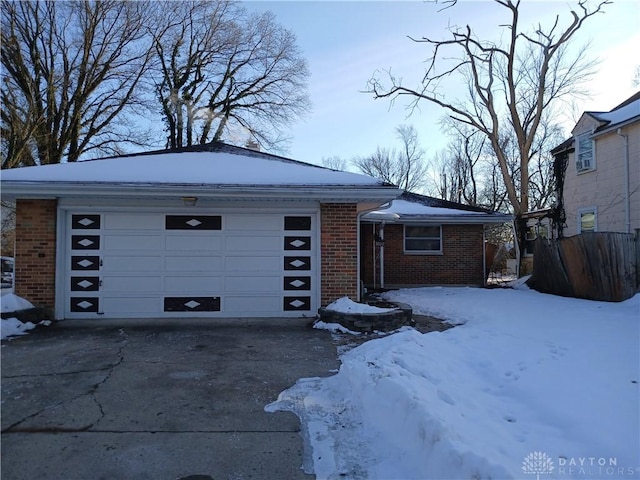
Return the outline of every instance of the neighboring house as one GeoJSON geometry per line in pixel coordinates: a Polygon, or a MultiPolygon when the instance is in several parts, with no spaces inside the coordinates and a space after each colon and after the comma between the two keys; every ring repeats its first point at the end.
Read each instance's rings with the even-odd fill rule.
{"type": "Polygon", "coordinates": [[[317,309],[342,296],[359,297],[359,216],[396,198],[401,190],[365,175],[337,171],[239,147],[216,143],[208,145],[72,163],[22,168],[2,171],[2,199],[16,201],[15,293],[37,305],[50,308],[56,318],[161,317],[189,316],[230,317],[315,316],[317,309]]]}
{"type": "MultiPolygon", "coordinates": [[[[561,215],[559,219],[564,237],[590,231],[636,233],[640,230],[640,91],[609,112],[585,112],[572,131],[572,137],[552,150],[556,163],[564,166],[564,176],[558,183],[561,215]]],[[[556,172],[563,170],[556,167],[556,172]]]]}
{"type": "Polygon", "coordinates": [[[425,196],[405,192],[387,208],[366,213],[362,216],[361,231],[361,278],[367,288],[393,288],[432,285],[485,285],[486,275],[492,260],[485,255],[485,228],[512,222],[512,216],[425,196]]]}

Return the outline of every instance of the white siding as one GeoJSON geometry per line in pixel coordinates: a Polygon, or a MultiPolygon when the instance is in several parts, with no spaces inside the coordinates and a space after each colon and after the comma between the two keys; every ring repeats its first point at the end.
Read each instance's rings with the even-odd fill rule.
{"type": "MultiPolygon", "coordinates": [[[[596,154],[596,170],[579,173],[576,171],[575,154],[570,154],[567,166],[564,190],[564,201],[567,220],[566,236],[578,234],[577,226],[578,222],[577,213],[579,209],[593,206],[597,207],[597,232],[626,232],[625,213],[625,139],[614,131],[595,138],[596,154]]],[[[631,233],[640,228],[640,121],[622,129],[622,133],[629,136],[629,159],[630,167],[629,178],[631,233]]],[[[574,130],[574,134],[579,134],[597,124],[594,119],[590,124],[584,117],[574,130]]]]}

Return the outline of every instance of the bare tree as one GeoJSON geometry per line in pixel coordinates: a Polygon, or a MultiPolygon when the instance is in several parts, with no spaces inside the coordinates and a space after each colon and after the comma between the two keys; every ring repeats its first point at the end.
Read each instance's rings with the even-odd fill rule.
{"type": "Polygon", "coordinates": [[[556,201],[553,183],[553,168],[554,160],[551,150],[565,139],[562,128],[553,122],[551,115],[545,115],[535,138],[532,149],[529,172],[530,206],[532,210],[536,210],[549,207],[556,201]]]}
{"type": "Polygon", "coordinates": [[[51,1],[25,2],[2,1],[1,59],[4,71],[2,86],[2,168],[73,161],[92,151],[117,153],[123,142],[131,144],[144,143],[144,136],[133,126],[126,114],[140,109],[137,96],[140,79],[146,72],[150,57],[150,47],[144,37],[148,20],[148,4],[144,2],[125,2],[114,0],[57,2],[51,1]]]}
{"type": "MultiPolygon", "coordinates": [[[[446,118],[443,122],[444,130],[450,138],[447,148],[437,153],[431,163],[436,167],[435,176],[432,180],[431,190],[433,194],[447,200],[495,210],[505,210],[508,205],[506,188],[501,175],[499,163],[484,134],[465,125],[446,118]]],[[[551,110],[546,110],[541,121],[533,144],[529,166],[529,175],[530,207],[534,210],[550,207],[555,200],[553,184],[553,157],[549,151],[564,140],[562,128],[552,120],[556,117],[551,110]]],[[[509,135],[505,134],[500,140],[501,147],[504,152],[510,177],[514,179],[516,189],[520,188],[519,180],[520,176],[519,148],[513,134],[509,135]]]]}
{"type": "Polygon", "coordinates": [[[234,134],[234,129],[242,131],[243,141],[250,139],[267,148],[277,148],[284,139],[282,130],[307,112],[310,106],[307,90],[308,66],[297,45],[294,34],[277,23],[272,13],[250,14],[243,8],[227,0],[193,0],[185,2],[161,4],[160,16],[172,19],[164,29],[152,33],[159,64],[159,79],[156,84],[156,92],[162,106],[162,112],[168,131],[168,146],[175,147],[217,141],[234,134]]]}
{"type": "Polygon", "coordinates": [[[439,153],[432,163],[438,167],[438,177],[435,182],[437,194],[447,200],[474,206],[479,205],[479,190],[482,180],[480,173],[479,163],[485,154],[485,148],[486,138],[476,130],[471,129],[464,125],[453,122],[446,122],[446,128],[451,138],[447,149],[439,153]]]}
{"type": "Polygon", "coordinates": [[[3,201],[0,204],[0,245],[1,255],[11,257],[14,255],[15,231],[15,203],[3,201]]]}
{"type": "MultiPolygon", "coordinates": [[[[594,71],[594,62],[587,61],[584,47],[571,57],[566,47],[588,19],[603,11],[609,0],[598,0],[592,10],[588,9],[586,0],[579,0],[575,9],[571,10],[568,22],[564,21],[557,15],[553,24],[546,28],[539,24],[533,33],[522,31],[520,23],[520,0],[493,0],[499,7],[505,10],[509,18],[500,24],[505,31],[504,39],[498,42],[478,39],[470,26],[450,29],[450,39],[436,40],[425,37],[411,40],[431,46],[433,53],[427,64],[427,69],[420,86],[416,88],[405,87],[399,79],[387,72],[388,85],[376,75],[369,82],[370,90],[376,98],[396,98],[406,96],[411,99],[410,108],[414,108],[420,100],[431,102],[445,109],[453,120],[485,134],[498,162],[511,206],[518,220],[530,208],[529,167],[535,140],[544,112],[559,100],[581,93],[582,84],[594,71]],[[467,99],[449,100],[439,93],[439,86],[455,74],[460,74],[467,87],[467,99]],[[514,178],[509,168],[509,160],[502,140],[512,135],[515,139],[518,151],[519,179],[514,178]],[[441,62],[445,68],[439,70],[441,62]]],[[[454,8],[456,1],[444,1],[445,8],[454,8]]],[[[519,242],[524,243],[524,229],[520,225],[519,242]]]]}
{"type": "Polygon", "coordinates": [[[426,180],[427,166],[423,159],[424,151],[420,146],[417,132],[413,126],[401,125],[396,128],[396,134],[402,145],[399,149],[390,149],[378,147],[374,154],[367,156],[354,158],[352,162],[361,172],[398,186],[406,191],[415,191],[421,188],[426,180]]]}
{"type": "Polygon", "coordinates": [[[322,165],[328,168],[341,171],[345,171],[348,167],[349,162],[345,159],[341,157],[337,156],[332,156],[328,157],[323,157],[321,161],[322,165]]]}

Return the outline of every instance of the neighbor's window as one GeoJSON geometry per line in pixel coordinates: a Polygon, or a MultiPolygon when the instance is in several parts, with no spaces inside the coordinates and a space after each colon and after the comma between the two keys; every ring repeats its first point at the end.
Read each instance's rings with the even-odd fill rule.
{"type": "Polygon", "coordinates": [[[578,172],[595,169],[595,157],[594,142],[591,137],[591,133],[587,133],[577,136],[576,161],[576,167],[578,172]]]}
{"type": "Polygon", "coordinates": [[[404,250],[408,253],[442,253],[442,230],[440,225],[425,225],[415,226],[405,225],[404,236],[404,250]]]}
{"type": "Polygon", "coordinates": [[[595,232],[597,229],[597,212],[595,208],[590,208],[588,209],[582,209],[578,211],[578,233],[587,232],[595,232]]]}

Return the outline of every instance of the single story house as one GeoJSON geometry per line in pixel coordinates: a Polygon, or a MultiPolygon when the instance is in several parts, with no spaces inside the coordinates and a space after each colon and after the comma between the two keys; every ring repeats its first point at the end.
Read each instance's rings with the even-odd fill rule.
{"type": "Polygon", "coordinates": [[[72,163],[20,168],[1,172],[2,198],[16,203],[15,292],[38,306],[50,308],[55,318],[177,317],[182,316],[232,317],[315,316],[317,309],[342,296],[359,297],[359,218],[402,194],[398,188],[365,175],[341,172],[257,151],[218,143],[169,151],[158,151],[72,163]]]}
{"type": "Polygon", "coordinates": [[[405,192],[387,208],[373,210],[362,215],[361,230],[361,278],[366,288],[371,289],[411,287],[433,285],[485,285],[492,258],[486,258],[485,239],[486,229],[499,224],[511,224],[513,219],[509,215],[426,196],[405,192]]]}

